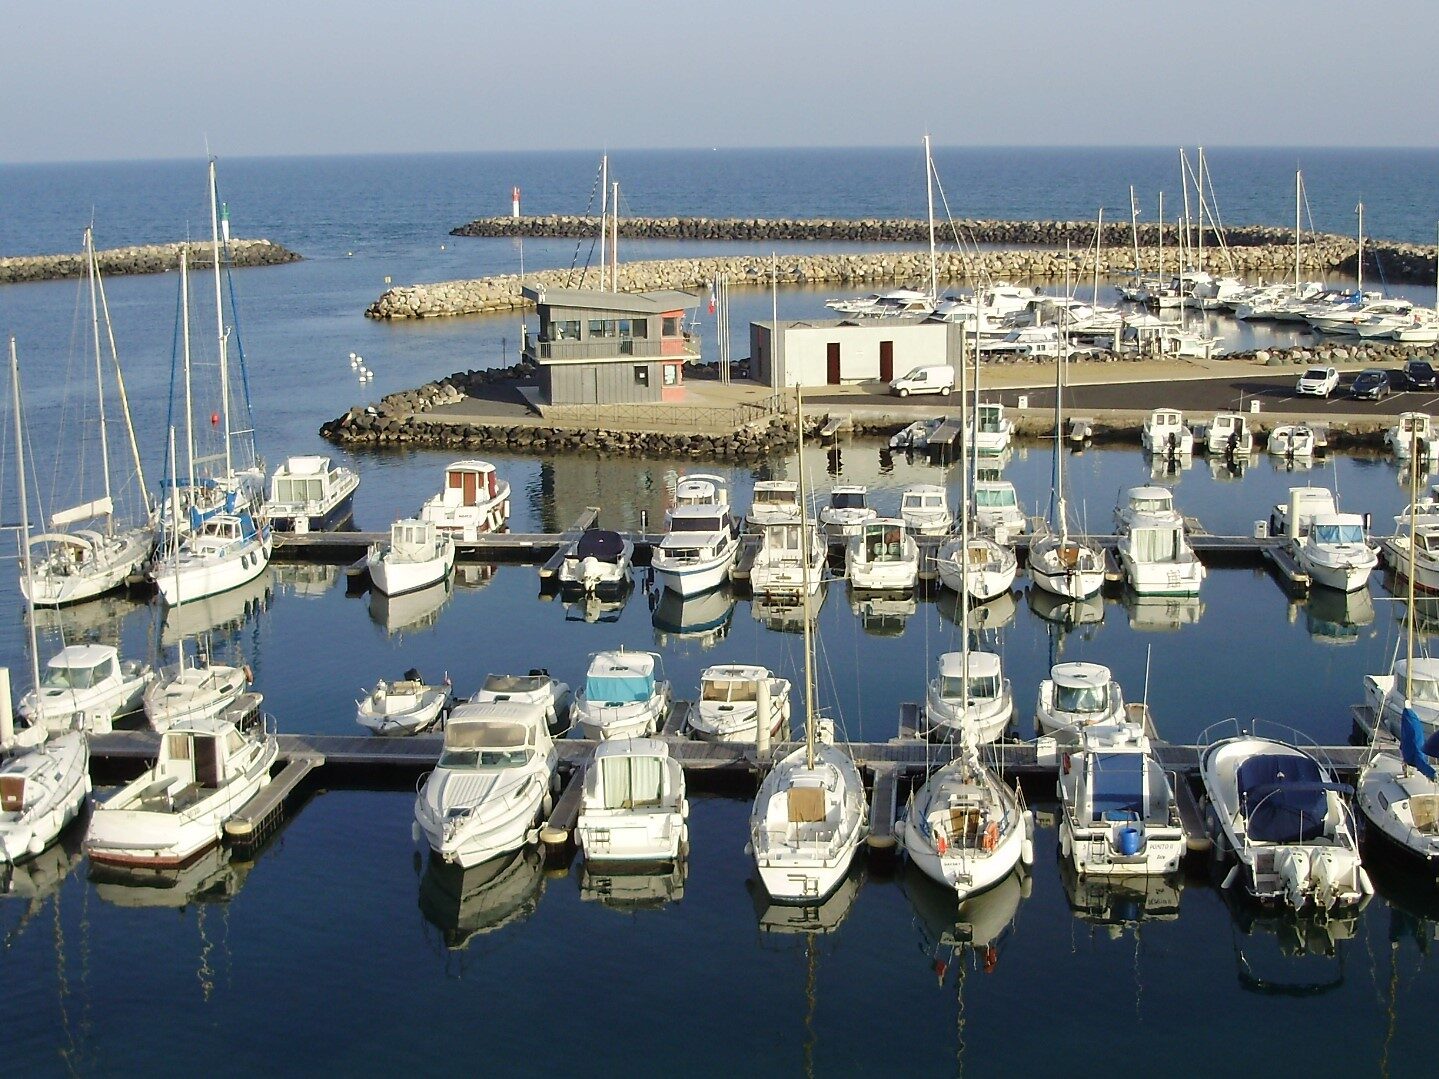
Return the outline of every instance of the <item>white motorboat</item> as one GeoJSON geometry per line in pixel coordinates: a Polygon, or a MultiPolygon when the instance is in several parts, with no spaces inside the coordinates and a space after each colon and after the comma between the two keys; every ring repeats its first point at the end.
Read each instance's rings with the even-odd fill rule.
{"type": "Polygon", "coordinates": [[[1416,525],[1410,534],[1402,532],[1378,541],[1386,562],[1400,576],[1407,577],[1411,575],[1416,588],[1428,592],[1439,592],[1439,521],[1416,525]]]}
{"type": "Polygon", "coordinates": [[[755,482],[750,510],[746,517],[746,529],[756,532],[772,524],[798,523],[803,515],[797,496],[798,486],[794,480],[761,480],[755,482]]]}
{"type": "Polygon", "coordinates": [[[689,716],[689,727],[695,737],[702,740],[720,742],[753,742],[757,740],[759,715],[762,705],[765,709],[771,740],[788,741],[791,711],[790,681],[775,676],[764,666],[740,664],[721,664],[708,667],[701,672],[699,700],[689,716]]]}
{"type": "Polygon", "coordinates": [[[953,515],[950,510],[945,487],[933,484],[914,484],[906,487],[901,494],[900,519],[907,532],[914,536],[941,536],[947,534],[953,526],[953,515]]]}
{"type": "Polygon", "coordinates": [[[1085,662],[1064,662],[1051,666],[1050,677],[1040,682],[1035,713],[1036,727],[1041,735],[1052,735],[1069,742],[1076,741],[1083,729],[1094,725],[1130,722],[1131,716],[1124,703],[1121,689],[1106,666],[1085,662]]]}
{"type": "Polygon", "coordinates": [[[268,524],[257,522],[247,510],[236,513],[216,513],[183,538],[173,533],[170,539],[179,541],[152,563],[151,575],[165,603],[172,606],[230,590],[252,581],[264,572],[269,563],[272,546],[272,534],[268,524]]]}
{"type": "Polygon", "coordinates": [[[1206,433],[1205,448],[1210,455],[1234,457],[1246,457],[1253,452],[1253,433],[1246,414],[1233,412],[1219,412],[1209,425],[1206,433]]]}
{"type": "Polygon", "coordinates": [[[1397,329],[1412,323],[1413,303],[1403,300],[1381,299],[1373,301],[1328,306],[1324,309],[1312,309],[1306,316],[1306,320],[1317,333],[1344,336],[1375,336],[1363,334],[1363,329],[1379,319],[1377,336],[1389,336],[1397,329]]]}
{"type": "Polygon", "coordinates": [[[943,586],[957,593],[966,590],[973,602],[984,603],[1009,593],[1017,577],[1018,563],[1013,549],[985,536],[977,535],[966,540],[961,537],[950,539],[938,549],[935,558],[936,571],[943,586]]]}
{"type": "Polygon", "coordinates": [[[890,449],[896,449],[908,452],[927,449],[930,436],[945,422],[942,416],[927,419],[915,420],[890,437],[888,445],[890,449]]]}
{"type": "Polygon", "coordinates": [[[951,888],[960,901],[1001,883],[1020,863],[1033,864],[1033,817],[1024,806],[1021,794],[980,763],[975,746],[965,745],[956,759],[935,772],[909,799],[901,827],[901,838],[907,856],[926,876],[951,888]]]}
{"type": "Polygon", "coordinates": [[[1007,545],[1012,537],[1023,535],[1028,529],[1028,519],[1012,482],[998,479],[980,479],[973,482],[972,512],[976,529],[994,537],[999,543],[1007,545]]]}
{"type": "Polygon", "coordinates": [[[1421,656],[1410,659],[1396,658],[1388,675],[1365,675],[1363,681],[1365,703],[1368,708],[1357,713],[1366,734],[1374,736],[1375,728],[1364,721],[1371,719],[1397,741],[1401,732],[1402,717],[1407,708],[1418,717],[1425,740],[1439,732],[1439,660],[1421,656]]]}
{"type": "Polygon", "coordinates": [[[853,588],[860,590],[887,591],[906,591],[914,588],[918,580],[919,552],[916,540],[905,529],[901,520],[878,518],[861,526],[859,533],[851,538],[846,549],[846,574],[853,588]]]}
{"type": "Polygon", "coordinates": [[[771,524],[762,527],[758,546],[749,573],[750,591],[757,596],[798,596],[803,588],[813,594],[818,590],[823,580],[827,553],[827,545],[817,526],[810,520],[802,524],[798,522],[771,524]]]}
{"type": "Polygon", "coordinates": [[[834,311],[859,318],[900,317],[922,317],[930,315],[934,310],[934,300],[929,294],[912,289],[900,288],[866,295],[853,299],[830,299],[825,301],[825,306],[834,311]]]}
{"type": "Polygon", "coordinates": [[[1439,460],[1439,442],[1432,418],[1426,413],[1412,411],[1401,413],[1397,424],[1386,431],[1385,442],[1389,450],[1401,461],[1409,460],[1411,456],[1416,456],[1427,462],[1439,460]]]}
{"type": "Polygon", "coordinates": [[[942,653],[937,659],[935,676],[927,685],[924,721],[926,730],[931,739],[979,745],[995,741],[1002,736],[1012,721],[1014,710],[1011,683],[1004,677],[1000,655],[988,652],[961,652],[942,653]]]}
{"type": "Polygon", "coordinates": [[[1371,573],[1378,567],[1378,552],[1368,541],[1363,516],[1355,514],[1315,514],[1303,539],[1291,541],[1295,560],[1315,584],[1345,592],[1353,592],[1366,587],[1371,573]]]}
{"type": "Polygon", "coordinates": [[[116,720],[137,712],[156,675],[147,663],[121,660],[114,646],[92,645],[68,645],[49,660],[43,669],[38,688],[23,695],[17,710],[27,724],[55,733],[73,730],[108,733],[116,720]]]}
{"type": "Polygon", "coordinates": [[[1032,357],[1061,357],[1071,350],[1067,342],[1061,345],[1061,332],[1056,326],[1027,326],[1014,329],[998,340],[981,340],[980,350],[985,353],[1004,353],[1032,357]]]}
{"type": "Polygon", "coordinates": [[[629,738],[607,741],[596,748],[592,759],[586,766],[574,836],[588,862],[658,863],[679,860],[687,850],[687,805],[684,769],[670,754],[667,744],[656,738],[629,738]]]}
{"type": "Polygon", "coordinates": [[[1248,893],[1261,900],[1281,901],[1296,911],[1312,904],[1318,911],[1357,904],[1374,890],[1360,862],[1352,814],[1344,796],[1348,789],[1333,782],[1332,771],[1309,752],[1285,741],[1240,732],[1205,745],[1200,758],[1200,773],[1206,796],[1206,823],[1222,855],[1233,855],[1238,861],[1223,881],[1226,888],[1241,882],[1248,893]]]}
{"type": "Polygon", "coordinates": [[[728,579],[739,550],[739,530],[730,512],[727,485],[716,475],[682,477],[677,486],[675,504],[667,513],[667,532],[652,552],[651,565],[655,582],[661,590],[669,590],[683,597],[699,595],[718,588],[728,579]]]}
{"type": "Polygon", "coordinates": [[[1153,485],[1145,485],[1125,490],[1116,506],[1114,517],[1116,533],[1122,535],[1137,527],[1155,526],[1159,525],[1183,528],[1185,523],[1183,517],[1176,508],[1173,493],[1170,489],[1153,485]]]}
{"type": "Polygon", "coordinates": [[[269,497],[264,508],[265,515],[276,530],[300,532],[333,530],[352,516],[353,496],[359,485],[359,476],[354,470],[333,464],[329,457],[322,455],[302,455],[287,458],[270,479],[269,497]]]}
{"type": "Polygon", "coordinates": [[[1192,454],[1194,439],[1191,429],[1187,426],[1182,411],[1170,408],[1160,408],[1153,410],[1143,425],[1141,436],[1142,449],[1147,453],[1173,458],[1192,454]]]}
{"type": "Polygon", "coordinates": [[[552,677],[545,668],[532,668],[526,675],[488,674],[480,687],[469,699],[471,703],[481,703],[515,701],[538,706],[542,709],[548,729],[554,737],[562,737],[571,728],[574,699],[570,685],[552,677]]]}
{"type": "Polygon", "coordinates": [[[969,425],[969,435],[974,453],[990,455],[1000,454],[1010,447],[1013,436],[1013,423],[1004,413],[1004,406],[997,402],[979,402],[974,407],[974,416],[969,425]]]}
{"type": "Polygon", "coordinates": [[[158,761],[140,776],[94,808],[84,846],[91,861],[122,865],[179,866],[220,841],[224,824],[270,782],[270,770],[278,755],[277,737],[262,723],[238,725],[227,716],[187,719],[174,724],[161,738],[158,761]]]}
{"type": "Polygon", "coordinates": [[[232,708],[246,690],[251,679],[249,667],[215,663],[208,654],[198,653],[192,661],[186,657],[183,642],[179,648],[177,664],[163,669],[145,691],[143,701],[145,714],[152,728],[162,733],[182,721],[216,718],[232,708]]]}
{"type": "Polygon", "coordinates": [[[509,517],[510,484],[499,477],[494,465],[482,460],[468,459],[451,463],[446,467],[444,488],[424,503],[420,512],[420,519],[434,524],[437,529],[459,542],[475,542],[480,535],[498,532],[505,528],[509,517]]]}
{"type": "Polygon", "coordinates": [[[366,555],[366,565],[374,590],[388,596],[398,596],[417,591],[445,581],[453,571],[455,560],[455,542],[450,533],[441,532],[431,520],[403,519],[392,523],[388,542],[371,544],[366,555]]]}
{"type": "Polygon", "coordinates": [[[1145,731],[1127,723],[1089,725],[1080,731],[1078,748],[1064,752],[1057,789],[1062,806],[1059,834],[1061,854],[1072,861],[1080,876],[1162,875],[1177,871],[1187,846],[1172,781],[1154,755],[1145,731]]]}
{"type": "Polygon", "coordinates": [[[631,737],[646,737],[657,733],[664,723],[671,699],[670,682],[657,677],[660,657],[653,653],[621,650],[595,653],[591,658],[584,689],[574,700],[574,716],[582,737],[601,740],[631,737]]]}
{"type": "Polygon", "coordinates": [[[558,755],[540,705],[516,701],[457,704],[446,723],[441,753],[436,768],[427,775],[416,799],[414,813],[418,832],[424,835],[431,849],[445,861],[467,869],[533,842],[536,824],[554,804],[551,791],[558,755]]]}
{"type": "MultiPolygon", "coordinates": [[[[38,745],[15,752],[0,762],[0,866],[10,865],[41,854],[82,811],[91,788],[88,770],[89,750],[86,735],[77,731],[52,737],[38,745]]],[[[0,751],[11,748],[0,744],[0,751]]]]}
{"type": "Polygon", "coordinates": [[[828,504],[820,510],[819,518],[828,536],[838,539],[845,539],[858,535],[864,525],[877,519],[877,511],[868,504],[868,488],[863,485],[836,485],[831,490],[828,504]]]}
{"type": "Polygon", "coordinates": [[[1317,438],[1314,429],[1306,423],[1276,425],[1270,432],[1267,441],[1267,451],[1270,455],[1292,459],[1297,458],[1308,459],[1315,455],[1317,447],[1317,438]]]}
{"type": "Polygon", "coordinates": [[[1187,539],[1184,527],[1169,522],[1143,525],[1132,525],[1118,537],[1116,555],[1131,589],[1139,596],[1196,596],[1206,576],[1206,568],[1199,560],[1187,539]]]}
{"type": "Polygon", "coordinates": [[[1311,487],[1289,488],[1287,503],[1273,506],[1269,522],[1269,535],[1288,538],[1293,543],[1298,543],[1307,535],[1315,517],[1321,515],[1332,515],[1337,512],[1333,494],[1325,488],[1311,487]]]}
{"type": "Polygon", "coordinates": [[[357,723],[375,735],[390,736],[416,734],[442,724],[451,702],[451,684],[448,678],[438,684],[427,684],[418,670],[410,669],[402,678],[391,681],[379,680],[374,688],[357,701],[357,723]]]}

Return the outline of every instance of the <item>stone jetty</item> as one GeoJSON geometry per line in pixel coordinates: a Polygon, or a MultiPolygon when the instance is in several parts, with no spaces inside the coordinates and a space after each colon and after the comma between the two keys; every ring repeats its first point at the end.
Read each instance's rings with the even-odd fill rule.
{"type": "MultiPolygon", "coordinates": [[[[186,247],[191,268],[207,268],[213,265],[211,243],[197,242],[157,244],[104,249],[95,252],[101,273],[110,276],[159,273],[178,268],[180,248],[186,247]]],[[[0,284],[39,281],[81,277],[87,272],[84,253],[0,257],[0,284]]],[[[302,256],[266,239],[231,239],[229,249],[232,265],[239,267],[276,265],[299,261],[302,256]]]]}

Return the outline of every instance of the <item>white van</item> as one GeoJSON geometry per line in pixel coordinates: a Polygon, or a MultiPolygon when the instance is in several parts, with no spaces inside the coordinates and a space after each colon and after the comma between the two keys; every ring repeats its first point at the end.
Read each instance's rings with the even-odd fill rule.
{"type": "Polygon", "coordinates": [[[915,368],[906,374],[891,381],[889,385],[891,392],[901,397],[922,393],[937,393],[945,396],[949,395],[955,384],[955,374],[953,368],[948,365],[923,365],[915,368]]]}

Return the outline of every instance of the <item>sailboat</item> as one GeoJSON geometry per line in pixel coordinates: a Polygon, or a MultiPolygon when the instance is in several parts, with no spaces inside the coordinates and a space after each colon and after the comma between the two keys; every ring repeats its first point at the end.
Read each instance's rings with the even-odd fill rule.
{"type": "MultiPolygon", "coordinates": [[[[857,848],[867,832],[868,807],[861,775],[850,755],[833,743],[833,724],[816,714],[812,622],[809,616],[810,590],[802,587],[805,670],[805,743],[778,761],[761,783],[750,818],[750,848],[756,862],[760,879],[773,901],[817,904],[837,888],[847,874],[857,848]]],[[[799,466],[801,505],[807,505],[802,439],[799,466]]],[[[797,429],[804,431],[800,390],[796,388],[797,429]]],[[[810,530],[802,530],[803,543],[810,543],[810,530]]]]}
{"type": "MultiPolygon", "coordinates": [[[[38,713],[29,727],[16,732],[9,697],[9,674],[6,670],[0,684],[0,753],[8,754],[0,763],[0,864],[11,864],[42,853],[82,810],[90,791],[88,742],[84,732],[74,731],[47,738],[43,701],[37,703],[38,713]]],[[[26,491],[24,441],[21,420],[19,370],[14,337],[9,342],[15,424],[16,457],[19,480],[22,540],[29,540],[28,495],[26,491]]],[[[37,687],[40,683],[33,600],[28,599],[31,673],[37,687]]],[[[27,579],[31,570],[28,543],[21,542],[22,563],[27,579]]]]}
{"type": "Polygon", "coordinates": [[[59,606],[79,602],[123,586],[131,578],[141,574],[155,544],[153,517],[124,383],[94,249],[92,229],[86,227],[83,240],[88,276],[103,495],[51,514],[51,531],[30,538],[32,570],[20,580],[21,591],[38,606],[59,606]],[[113,363],[115,384],[134,465],[135,485],[140,501],[138,522],[116,524],[116,500],[106,408],[106,386],[102,354],[101,313],[113,363]],[[95,526],[67,530],[67,526],[84,524],[98,522],[95,526]]]}
{"type": "Polygon", "coordinates": [[[1062,387],[1065,358],[1062,354],[1057,361],[1052,505],[1054,509],[1053,519],[1043,522],[1035,531],[1029,548],[1028,569],[1031,580],[1040,588],[1055,595],[1070,599],[1082,599],[1101,591],[1105,575],[1104,557],[1096,546],[1069,537],[1066,500],[1063,483],[1062,387]]]}

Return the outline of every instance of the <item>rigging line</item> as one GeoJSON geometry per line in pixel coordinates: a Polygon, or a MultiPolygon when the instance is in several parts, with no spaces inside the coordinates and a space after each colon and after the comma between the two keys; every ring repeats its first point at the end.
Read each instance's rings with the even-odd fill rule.
{"type": "Polygon", "coordinates": [[[251,465],[259,459],[254,435],[255,425],[247,363],[242,337],[239,310],[232,271],[233,261],[230,250],[230,244],[228,240],[223,244],[224,258],[223,272],[230,297],[230,313],[236,347],[245,413],[246,424],[248,431],[247,440],[250,446],[251,465]]]}

